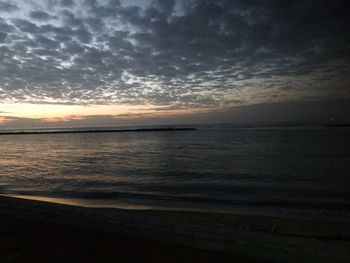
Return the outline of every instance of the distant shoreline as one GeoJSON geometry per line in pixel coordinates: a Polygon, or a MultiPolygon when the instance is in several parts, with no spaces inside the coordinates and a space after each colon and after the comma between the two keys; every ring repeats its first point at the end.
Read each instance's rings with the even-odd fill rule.
{"type": "Polygon", "coordinates": [[[82,130],[61,130],[39,131],[27,131],[5,132],[0,132],[0,135],[19,135],[40,134],[57,134],[78,133],[112,133],[133,132],[162,132],[183,131],[194,131],[197,129],[195,128],[190,127],[188,128],[149,128],[127,129],[110,129],[100,130],[96,129],[82,130]]]}
{"type": "Polygon", "coordinates": [[[342,127],[350,127],[350,124],[330,124],[325,127],[327,127],[331,128],[342,127]]]}

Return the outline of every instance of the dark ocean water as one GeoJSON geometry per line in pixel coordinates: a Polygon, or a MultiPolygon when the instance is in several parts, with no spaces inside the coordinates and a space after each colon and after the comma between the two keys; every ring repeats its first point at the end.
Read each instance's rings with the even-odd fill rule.
{"type": "Polygon", "coordinates": [[[236,128],[226,125],[198,126],[196,131],[125,133],[53,134],[0,136],[0,194],[17,194],[75,198],[88,198],[119,201],[156,206],[186,208],[201,207],[212,209],[232,209],[243,208],[247,211],[286,211],[299,210],[308,213],[336,213],[347,216],[350,212],[350,128],[278,128],[250,129],[236,128]]]}

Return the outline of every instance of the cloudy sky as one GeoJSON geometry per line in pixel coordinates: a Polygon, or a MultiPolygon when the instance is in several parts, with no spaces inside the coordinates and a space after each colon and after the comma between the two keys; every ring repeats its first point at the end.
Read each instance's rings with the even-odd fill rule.
{"type": "Polygon", "coordinates": [[[130,124],[232,121],[264,121],[332,118],[350,111],[346,106],[350,95],[350,1],[344,0],[293,0],[288,1],[272,0],[257,1],[251,0],[131,0],[0,0],[0,127],[60,125],[117,125],[130,124]]]}

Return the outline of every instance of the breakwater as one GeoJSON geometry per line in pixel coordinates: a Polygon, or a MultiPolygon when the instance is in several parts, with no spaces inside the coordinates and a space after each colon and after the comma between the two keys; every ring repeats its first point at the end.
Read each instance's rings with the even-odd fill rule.
{"type": "Polygon", "coordinates": [[[39,134],[58,134],[79,133],[112,133],[133,132],[163,132],[184,131],[194,131],[197,129],[195,128],[173,128],[169,127],[171,128],[148,128],[126,129],[98,129],[76,130],[43,130],[35,130],[29,131],[31,130],[19,131],[5,131],[0,132],[0,135],[18,135],[39,134]]]}

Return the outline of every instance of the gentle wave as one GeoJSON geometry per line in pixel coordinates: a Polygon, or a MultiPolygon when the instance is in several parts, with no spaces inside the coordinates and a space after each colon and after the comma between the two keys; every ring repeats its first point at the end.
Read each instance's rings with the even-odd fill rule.
{"type": "Polygon", "coordinates": [[[68,134],[24,135],[18,138],[4,136],[0,138],[0,193],[16,194],[120,200],[138,203],[148,203],[156,206],[160,201],[169,206],[179,202],[183,207],[199,205],[213,207],[222,205],[228,207],[246,206],[254,210],[256,206],[265,209],[296,208],[305,210],[348,211],[350,202],[350,146],[343,143],[350,140],[350,135],[345,129],[239,129],[222,126],[198,126],[196,132],[183,133],[105,134],[68,134]]]}

